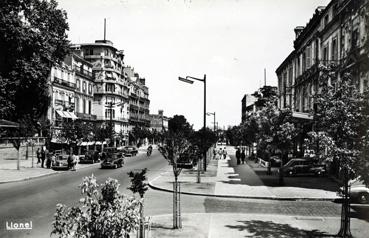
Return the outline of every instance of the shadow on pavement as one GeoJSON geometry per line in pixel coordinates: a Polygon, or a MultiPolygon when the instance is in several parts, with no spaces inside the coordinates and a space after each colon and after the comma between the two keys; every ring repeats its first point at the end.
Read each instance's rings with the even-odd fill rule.
{"type": "Polygon", "coordinates": [[[226,225],[226,227],[232,229],[236,229],[239,231],[246,231],[251,234],[244,237],[262,238],[266,237],[271,238],[283,238],[314,237],[336,237],[336,235],[327,234],[324,232],[317,230],[306,230],[293,227],[288,224],[281,224],[270,221],[250,220],[252,221],[238,221],[241,225],[226,225]]]}
{"type": "Polygon", "coordinates": [[[353,218],[355,218],[369,222],[369,208],[367,207],[359,207],[355,206],[357,207],[352,207],[352,209],[350,213],[350,217],[353,218]]]}
{"type": "MultiPolygon", "coordinates": [[[[231,160],[228,161],[229,167],[233,167],[235,172],[233,175],[229,173],[228,177],[235,180],[227,181],[223,181],[224,183],[235,184],[243,184],[251,186],[261,186],[263,185],[271,187],[280,187],[279,182],[279,176],[277,172],[276,173],[276,168],[272,168],[272,175],[267,174],[267,168],[259,167],[255,162],[248,160],[246,164],[237,165],[236,160],[234,156],[230,156],[231,160]]],[[[339,190],[339,185],[329,177],[321,177],[311,176],[302,176],[284,177],[285,185],[282,187],[295,187],[313,189],[318,189],[335,192],[339,190]]]]}

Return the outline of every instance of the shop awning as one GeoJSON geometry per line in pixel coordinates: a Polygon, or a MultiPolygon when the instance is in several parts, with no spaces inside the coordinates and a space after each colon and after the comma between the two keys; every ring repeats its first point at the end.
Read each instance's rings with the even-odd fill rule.
{"type": "Polygon", "coordinates": [[[308,113],[297,112],[293,112],[292,115],[292,117],[302,119],[309,120],[313,120],[313,116],[308,113]]]}
{"type": "Polygon", "coordinates": [[[69,118],[73,120],[74,120],[78,118],[74,113],[66,111],[58,110],[56,110],[57,114],[62,117],[65,118],[69,118]]]}

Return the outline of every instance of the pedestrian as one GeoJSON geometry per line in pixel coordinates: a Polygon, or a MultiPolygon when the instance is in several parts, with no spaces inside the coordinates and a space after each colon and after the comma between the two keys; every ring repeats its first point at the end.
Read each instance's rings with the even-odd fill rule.
{"type": "Polygon", "coordinates": [[[44,168],[44,162],[46,158],[45,148],[42,148],[41,153],[41,167],[44,168]]]}
{"type": "Polygon", "coordinates": [[[213,150],[213,159],[216,159],[216,155],[217,151],[216,152],[216,148],[214,145],[213,150]]]}
{"type": "Polygon", "coordinates": [[[72,169],[73,160],[73,156],[71,151],[70,153],[67,160],[68,165],[68,169],[72,169]]]}
{"type": "Polygon", "coordinates": [[[246,155],[245,154],[245,150],[243,147],[241,154],[241,159],[243,165],[245,162],[246,155]]]}
{"type": "Polygon", "coordinates": [[[49,151],[46,149],[45,152],[46,168],[50,168],[51,161],[50,158],[51,160],[50,156],[51,156],[49,151]]]}
{"type": "Polygon", "coordinates": [[[41,151],[39,147],[36,152],[37,159],[37,163],[38,165],[41,161],[41,151]]]}
{"type": "Polygon", "coordinates": [[[237,164],[238,166],[240,164],[240,160],[241,156],[240,148],[237,148],[236,154],[237,164]]]}
{"type": "Polygon", "coordinates": [[[72,169],[70,170],[75,171],[76,171],[77,157],[77,156],[73,154],[72,157],[72,169]]]}
{"type": "Polygon", "coordinates": [[[221,159],[223,154],[222,148],[221,147],[218,151],[218,159],[221,159]]]}
{"type": "Polygon", "coordinates": [[[226,159],[227,154],[226,147],[224,147],[223,152],[223,159],[226,159]]]}

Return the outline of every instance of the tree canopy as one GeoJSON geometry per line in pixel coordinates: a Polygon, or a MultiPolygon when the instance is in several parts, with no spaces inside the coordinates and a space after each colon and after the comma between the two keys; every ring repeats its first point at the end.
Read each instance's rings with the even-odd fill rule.
{"type": "Polygon", "coordinates": [[[48,1],[44,0],[21,0],[17,1],[7,0],[3,0],[0,4],[0,83],[0,118],[4,118],[9,120],[22,123],[27,125],[28,130],[19,130],[21,135],[37,128],[37,123],[39,119],[46,115],[50,99],[48,85],[48,79],[52,65],[63,60],[69,49],[66,31],[68,31],[67,16],[65,11],[57,8],[57,2],[53,0],[48,1]]]}

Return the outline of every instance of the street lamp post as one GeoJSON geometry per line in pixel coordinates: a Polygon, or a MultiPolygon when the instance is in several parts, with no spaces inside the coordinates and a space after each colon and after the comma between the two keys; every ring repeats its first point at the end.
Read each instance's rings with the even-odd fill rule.
{"type": "MultiPolygon", "coordinates": [[[[203,145],[205,144],[205,140],[204,135],[205,137],[206,121],[206,74],[204,74],[204,78],[202,79],[189,76],[186,76],[186,78],[181,77],[177,78],[181,81],[191,84],[193,84],[194,80],[196,80],[204,83],[204,104],[203,109],[204,107],[203,118],[203,141],[203,145]],[[194,79],[192,80],[190,79],[194,79]]],[[[203,163],[204,171],[206,171],[206,150],[203,155],[203,163]]]]}

